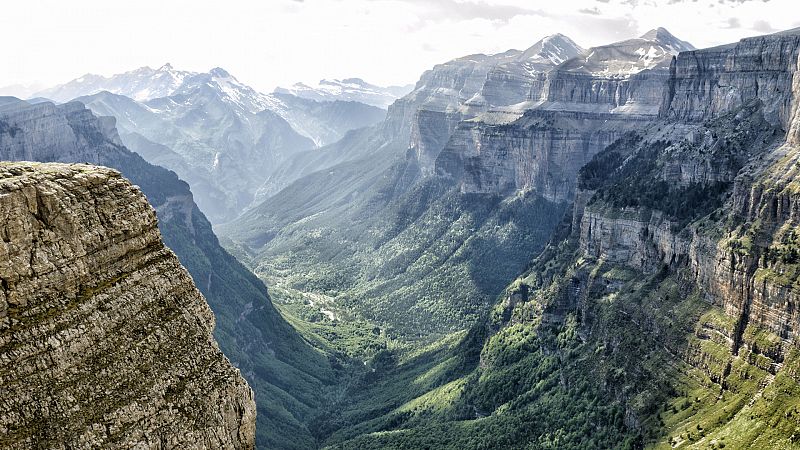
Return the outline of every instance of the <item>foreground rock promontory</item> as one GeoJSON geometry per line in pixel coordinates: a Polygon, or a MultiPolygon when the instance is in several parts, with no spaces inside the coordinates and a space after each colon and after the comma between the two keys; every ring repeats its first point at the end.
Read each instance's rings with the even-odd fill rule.
{"type": "Polygon", "coordinates": [[[0,166],[0,370],[0,448],[254,448],[255,408],[252,390],[219,349],[212,335],[215,317],[175,255],[162,242],[155,213],[139,189],[114,170],[88,165],[2,162],[0,166]]]}

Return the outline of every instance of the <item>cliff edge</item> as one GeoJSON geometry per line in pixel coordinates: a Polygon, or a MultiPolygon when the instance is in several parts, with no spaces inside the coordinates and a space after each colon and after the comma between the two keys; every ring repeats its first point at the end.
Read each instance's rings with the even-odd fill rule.
{"type": "Polygon", "coordinates": [[[93,448],[109,446],[131,448],[254,448],[255,416],[254,392],[221,352],[212,336],[214,316],[186,270],[161,240],[156,215],[141,192],[114,170],[87,165],[1,162],[0,173],[0,335],[0,448],[93,448]]]}

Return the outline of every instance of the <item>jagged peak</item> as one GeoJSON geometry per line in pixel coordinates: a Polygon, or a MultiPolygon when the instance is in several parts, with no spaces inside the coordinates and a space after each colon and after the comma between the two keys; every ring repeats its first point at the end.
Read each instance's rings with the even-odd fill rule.
{"type": "Polygon", "coordinates": [[[678,52],[683,51],[692,50],[696,49],[693,45],[676,37],[665,28],[659,27],[646,32],[639,38],[656,42],[665,46],[673,49],[678,52]]]}
{"type": "Polygon", "coordinates": [[[522,59],[529,59],[539,57],[547,59],[555,64],[559,64],[584,52],[584,49],[577,44],[571,39],[565,35],[560,33],[556,33],[543,38],[522,53],[522,59]]]}
{"type": "Polygon", "coordinates": [[[220,67],[215,67],[209,71],[209,74],[216,78],[234,78],[231,74],[224,69],[220,67]]]}

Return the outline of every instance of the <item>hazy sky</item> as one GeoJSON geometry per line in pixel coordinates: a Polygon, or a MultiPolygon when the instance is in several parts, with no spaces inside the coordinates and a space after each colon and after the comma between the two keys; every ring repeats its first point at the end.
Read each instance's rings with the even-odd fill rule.
{"type": "Polygon", "coordinates": [[[336,0],[221,0],[212,2],[200,0],[150,0],[128,1],[98,0],[5,0],[0,15],[0,40],[3,50],[4,70],[0,71],[0,85],[42,83],[50,86],[89,73],[108,75],[147,65],[156,68],[170,61],[174,67],[202,72],[218,65],[262,91],[299,81],[313,82],[323,78],[361,77],[377,84],[403,84],[415,82],[422,71],[440,62],[471,53],[494,53],[512,48],[524,49],[545,35],[561,32],[585,47],[636,36],[662,25],[679,37],[701,47],[730,42],[740,38],[800,26],[796,0],[336,0]]]}

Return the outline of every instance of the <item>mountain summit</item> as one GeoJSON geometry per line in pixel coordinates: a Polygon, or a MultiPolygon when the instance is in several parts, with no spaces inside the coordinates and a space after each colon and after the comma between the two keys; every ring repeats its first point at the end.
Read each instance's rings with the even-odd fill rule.
{"type": "Polygon", "coordinates": [[[197,74],[193,72],[175,70],[169,62],[156,69],[146,66],[123,73],[105,77],[100,75],[88,74],[64,84],[43,90],[36,93],[32,97],[43,97],[59,102],[66,102],[81,96],[94,94],[101,91],[108,91],[112,93],[129,97],[139,101],[146,101],[156,98],[172,95],[183,83],[188,78],[197,74]]]}
{"type": "Polygon", "coordinates": [[[557,33],[544,38],[523,52],[519,59],[525,61],[546,61],[555,65],[560,64],[573,57],[584,52],[584,49],[579,46],[572,40],[563,34],[557,33]]]}
{"type": "Polygon", "coordinates": [[[289,94],[306,99],[320,101],[333,101],[337,100],[348,101],[354,101],[385,109],[397,99],[407,94],[413,89],[413,85],[383,87],[369,83],[360,78],[348,78],[344,79],[323,79],[313,86],[300,82],[293,84],[290,88],[277,87],[274,92],[278,94],[289,94]]]}
{"type": "Polygon", "coordinates": [[[672,34],[666,29],[661,27],[648,31],[639,38],[660,43],[664,46],[673,50],[675,54],[684,51],[696,50],[694,46],[688,42],[679,39],[672,34]]]}

